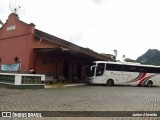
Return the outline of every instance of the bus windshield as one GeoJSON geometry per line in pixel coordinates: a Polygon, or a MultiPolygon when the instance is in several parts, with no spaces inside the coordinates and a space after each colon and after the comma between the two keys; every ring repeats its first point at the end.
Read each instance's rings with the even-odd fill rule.
{"type": "Polygon", "coordinates": [[[104,71],[105,65],[104,63],[98,63],[97,65],[96,72],[96,76],[100,76],[103,75],[104,71]]]}
{"type": "Polygon", "coordinates": [[[90,74],[89,75],[90,77],[95,76],[99,76],[103,75],[105,69],[103,68],[105,68],[105,64],[103,63],[99,63],[96,65],[95,63],[92,63],[91,67],[90,65],[90,74]],[[96,69],[96,73],[95,71],[96,69]]]}

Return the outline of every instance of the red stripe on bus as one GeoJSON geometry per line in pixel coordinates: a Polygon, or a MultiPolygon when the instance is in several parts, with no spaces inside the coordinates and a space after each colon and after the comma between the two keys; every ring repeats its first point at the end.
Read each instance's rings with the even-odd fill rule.
{"type": "Polygon", "coordinates": [[[142,85],[142,83],[146,80],[147,80],[152,77],[156,75],[152,75],[150,76],[149,76],[141,80],[138,85],[142,85]]]}
{"type": "Polygon", "coordinates": [[[139,77],[132,81],[135,81],[133,82],[140,80],[146,76],[146,73],[142,73],[139,77]]]}
{"type": "Polygon", "coordinates": [[[142,79],[146,74],[147,73],[142,73],[142,75],[138,80],[142,79]]]}

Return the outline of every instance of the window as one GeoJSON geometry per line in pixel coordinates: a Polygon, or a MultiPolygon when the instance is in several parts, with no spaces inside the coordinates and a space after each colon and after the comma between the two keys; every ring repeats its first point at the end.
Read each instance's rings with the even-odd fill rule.
{"type": "Polygon", "coordinates": [[[114,64],[106,64],[106,70],[121,71],[122,71],[122,67],[124,67],[122,65],[114,64]]]}
{"type": "Polygon", "coordinates": [[[160,73],[160,68],[156,67],[151,67],[153,66],[149,67],[151,66],[141,66],[131,65],[117,64],[106,64],[106,70],[119,71],[135,72],[150,73],[160,73]]]}
{"type": "Polygon", "coordinates": [[[96,76],[99,76],[103,74],[104,72],[105,64],[103,63],[99,63],[96,70],[96,76]]]}
{"type": "Polygon", "coordinates": [[[148,67],[147,70],[148,73],[160,73],[160,68],[158,68],[148,67]]]}
{"type": "Polygon", "coordinates": [[[113,69],[112,64],[106,64],[106,70],[112,70],[113,69]]]}
{"type": "Polygon", "coordinates": [[[44,59],[42,62],[43,65],[46,65],[47,63],[48,62],[44,59]]]}
{"type": "Polygon", "coordinates": [[[132,72],[138,72],[139,71],[139,67],[137,66],[128,65],[127,67],[127,71],[132,72]]]}

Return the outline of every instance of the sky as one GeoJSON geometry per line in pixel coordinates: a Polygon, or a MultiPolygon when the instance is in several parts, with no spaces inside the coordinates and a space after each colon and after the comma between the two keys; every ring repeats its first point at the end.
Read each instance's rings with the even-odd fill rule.
{"type": "Polygon", "coordinates": [[[17,5],[25,8],[25,11],[21,11],[20,18],[23,21],[27,23],[33,23],[36,25],[36,29],[38,29],[73,43],[83,47],[89,48],[99,53],[113,54],[113,50],[117,50],[118,54],[117,58],[121,60],[124,54],[127,58],[136,59],[143,54],[149,49],[156,49],[160,50],[160,46],[159,42],[160,38],[160,0],[15,0],[0,0],[0,19],[5,23],[6,20],[11,12],[9,5],[11,1],[17,5]]]}

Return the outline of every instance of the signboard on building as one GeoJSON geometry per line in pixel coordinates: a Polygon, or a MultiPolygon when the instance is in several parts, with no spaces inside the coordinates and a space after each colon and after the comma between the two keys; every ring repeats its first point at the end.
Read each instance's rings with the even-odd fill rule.
{"type": "Polygon", "coordinates": [[[16,26],[17,25],[14,25],[7,27],[7,31],[15,30],[16,26]]]}
{"type": "Polygon", "coordinates": [[[10,64],[12,65],[6,64],[1,64],[1,70],[4,71],[18,71],[19,67],[19,64],[10,64]]]}

